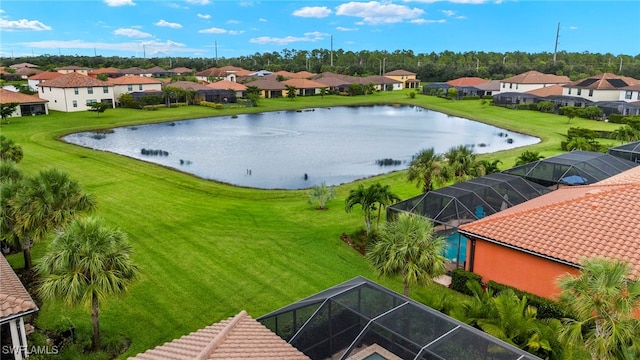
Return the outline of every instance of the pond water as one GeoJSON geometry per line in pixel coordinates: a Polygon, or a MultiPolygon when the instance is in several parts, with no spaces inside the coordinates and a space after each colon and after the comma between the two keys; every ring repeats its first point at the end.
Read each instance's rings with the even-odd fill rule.
{"type": "Polygon", "coordinates": [[[474,152],[480,154],[539,143],[538,138],[512,132],[477,122],[413,106],[378,105],[378,106],[318,108],[295,111],[284,111],[209,118],[118,128],[109,133],[84,132],[68,135],[63,139],[67,142],[94,149],[112,152],[169,167],[204,178],[240,186],[267,189],[293,189],[308,188],[318,184],[335,185],[407,168],[413,155],[423,149],[433,147],[437,153],[443,153],[453,146],[466,145],[473,147],[474,152]],[[392,158],[391,165],[381,166],[378,161],[392,158]]]}

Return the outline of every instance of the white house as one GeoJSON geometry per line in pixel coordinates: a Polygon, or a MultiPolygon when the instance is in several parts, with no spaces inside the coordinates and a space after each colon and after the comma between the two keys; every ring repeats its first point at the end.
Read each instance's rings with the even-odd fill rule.
{"type": "Polygon", "coordinates": [[[559,76],[551,74],[546,74],[535,71],[529,71],[518,75],[504,79],[500,81],[500,93],[511,92],[515,92],[522,93],[553,85],[561,85],[569,83],[570,79],[566,76],[559,76]]]}
{"type": "Polygon", "coordinates": [[[30,89],[34,91],[38,91],[38,89],[37,84],[49,80],[51,80],[64,75],[65,74],[63,74],[59,72],[43,72],[31,76],[27,79],[28,85],[30,89]]]}
{"type": "Polygon", "coordinates": [[[19,104],[14,111],[9,117],[16,117],[34,115],[43,115],[48,114],[48,100],[40,98],[36,95],[29,95],[14,91],[4,89],[0,89],[0,104],[6,104],[17,103],[19,104]]]}
{"type": "Polygon", "coordinates": [[[633,78],[620,76],[610,73],[602,73],[591,77],[568,83],[564,86],[563,95],[581,97],[595,102],[604,101],[619,101],[632,102],[640,100],[638,92],[638,87],[633,85],[640,85],[640,81],[633,78]]]}
{"type": "Polygon", "coordinates": [[[114,87],[113,88],[114,97],[117,101],[122,94],[135,92],[154,91],[162,91],[162,81],[152,78],[141,76],[122,76],[115,78],[110,78],[107,82],[114,87]]]}
{"type": "Polygon", "coordinates": [[[90,109],[92,104],[96,102],[103,102],[109,104],[113,109],[115,100],[114,93],[114,86],[108,82],[100,80],[74,72],[72,72],[51,80],[45,81],[36,85],[39,89],[38,96],[49,101],[49,109],[66,112],[84,111],[90,109]]]}

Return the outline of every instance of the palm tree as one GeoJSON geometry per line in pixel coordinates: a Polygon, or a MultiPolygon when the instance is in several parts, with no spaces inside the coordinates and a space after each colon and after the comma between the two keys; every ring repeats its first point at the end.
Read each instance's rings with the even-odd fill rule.
{"type": "Polygon", "coordinates": [[[483,166],[485,174],[489,174],[501,172],[500,171],[498,164],[503,163],[499,160],[495,160],[491,161],[487,160],[480,160],[481,167],[482,166],[483,166]]]}
{"type": "Polygon", "coordinates": [[[286,85],[287,93],[287,97],[292,100],[297,96],[297,87],[292,85],[286,85]]]}
{"type": "Polygon", "coordinates": [[[44,300],[53,299],[59,299],[71,306],[83,305],[90,306],[93,332],[92,343],[94,351],[100,347],[100,334],[99,321],[100,303],[105,301],[109,295],[123,295],[128,291],[128,287],[137,275],[139,269],[132,263],[131,256],[132,248],[127,241],[126,234],[119,230],[104,225],[103,220],[98,218],[88,217],[73,220],[63,232],[58,233],[49,245],[48,251],[37,266],[38,273],[43,277],[38,291],[44,300]]]}
{"type": "Polygon", "coordinates": [[[0,135],[0,160],[5,161],[12,161],[18,164],[22,160],[23,156],[23,152],[22,147],[14,143],[14,141],[5,137],[4,135],[0,135]]]}
{"type": "Polygon", "coordinates": [[[258,102],[261,96],[261,94],[262,90],[256,86],[247,86],[246,94],[246,98],[250,101],[252,106],[254,107],[258,106],[258,102]]]}
{"type": "Polygon", "coordinates": [[[81,212],[94,210],[96,206],[95,196],[84,193],[80,185],[69,177],[66,173],[56,169],[40,171],[36,177],[26,179],[11,202],[11,214],[14,224],[12,231],[15,246],[22,246],[25,263],[25,270],[29,271],[32,267],[31,254],[31,249],[34,243],[46,237],[50,232],[63,226],[81,212]]]}
{"type": "Polygon", "coordinates": [[[349,213],[355,205],[360,205],[364,213],[364,218],[365,228],[367,235],[370,234],[373,222],[374,212],[378,209],[378,220],[375,225],[378,225],[380,219],[381,209],[401,199],[398,196],[392,192],[389,185],[382,186],[381,184],[376,183],[366,188],[361,184],[355,189],[351,190],[345,202],[346,203],[345,210],[349,213]]]}
{"type": "Polygon", "coordinates": [[[446,270],[444,252],[446,244],[445,240],[441,237],[434,236],[433,224],[428,220],[420,216],[408,213],[401,213],[395,221],[386,222],[380,227],[379,238],[371,247],[366,256],[378,275],[387,276],[401,276],[403,283],[403,292],[405,296],[409,297],[409,286],[415,284],[425,284],[431,282],[434,277],[444,274],[446,270]]]}
{"type": "Polygon", "coordinates": [[[565,326],[561,332],[561,338],[567,342],[569,346],[582,343],[594,359],[600,360],[625,358],[625,354],[635,354],[635,358],[640,357],[640,320],[633,316],[640,308],[640,280],[630,280],[630,266],[624,262],[599,258],[592,258],[582,261],[582,270],[578,276],[566,275],[557,280],[561,290],[560,299],[572,312],[576,319],[564,319],[565,326]]]}
{"type": "Polygon", "coordinates": [[[465,181],[471,178],[484,175],[484,169],[481,164],[476,158],[476,154],[467,146],[461,145],[449,149],[443,156],[454,178],[458,181],[465,181]]]}
{"type": "Polygon", "coordinates": [[[632,142],[640,139],[640,131],[639,131],[628,125],[624,125],[615,130],[611,133],[611,137],[617,140],[619,140],[623,143],[628,142],[632,142]]]}
{"type": "Polygon", "coordinates": [[[433,189],[435,183],[442,183],[447,177],[447,170],[441,155],[435,153],[434,148],[427,148],[429,149],[424,149],[414,155],[407,172],[407,180],[416,182],[417,187],[422,187],[423,192],[427,192],[433,189]]]}
{"type": "Polygon", "coordinates": [[[318,208],[323,211],[327,202],[335,197],[335,192],[333,188],[328,186],[324,182],[319,185],[315,185],[308,193],[309,197],[309,203],[312,204],[318,203],[318,208]]]}
{"type": "Polygon", "coordinates": [[[539,152],[535,151],[531,151],[527,150],[520,154],[516,159],[515,165],[517,166],[527,164],[533,162],[535,162],[545,158],[539,152]]]}
{"type": "Polygon", "coordinates": [[[579,150],[588,151],[592,150],[592,145],[586,138],[582,137],[574,137],[569,140],[569,141],[566,146],[567,150],[571,151],[575,150],[579,150]]]}

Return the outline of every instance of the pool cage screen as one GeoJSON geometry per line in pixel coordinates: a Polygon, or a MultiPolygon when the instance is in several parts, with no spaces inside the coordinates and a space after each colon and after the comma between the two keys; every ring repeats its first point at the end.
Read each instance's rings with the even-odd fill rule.
{"type": "Polygon", "coordinates": [[[349,359],[360,352],[364,353],[373,347],[393,354],[377,358],[424,359],[485,359],[489,360],[534,359],[538,358],[474,328],[361,277],[358,277],[259,318],[260,322],[312,359],[349,359]]]}
{"type": "Polygon", "coordinates": [[[623,159],[635,162],[640,164],[640,141],[635,141],[637,142],[633,142],[610,148],[608,151],[608,154],[623,159]]]}
{"type": "Polygon", "coordinates": [[[586,185],[595,183],[632,168],[639,164],[608,154],[596,152],[580,151],[572,151],[556,156],[547,158],[519,166],[503,171],[503,173],[520,176],[533,182],[549,187],[559,187],[563,185],[586,185]]]}

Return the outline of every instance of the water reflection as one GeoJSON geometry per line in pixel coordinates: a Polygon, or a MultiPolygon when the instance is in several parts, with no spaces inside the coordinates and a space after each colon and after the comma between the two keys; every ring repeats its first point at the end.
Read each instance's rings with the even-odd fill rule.
{"type": "Polygon", "coordinates": [[[269,189],[290,189],[307,188],[323,182],[334,185],[406,168],[412,155],[425,148],[433,147],[438,154],[460,144],[472,146],[476,153],[487,153],[537,143],[539,139],[529,136],[511,132],[477,122],[412,106],[381,106],[319,108],[296,111],[285,111],[210,118],[119,128],[107,133],[84,132],[65,136],[66,141],[90,148],[108,151],[174,168],[200,177],[242,186],[269,189]],[[393,160],[382,166],[377,163],[384,159],[393,160]]]}

